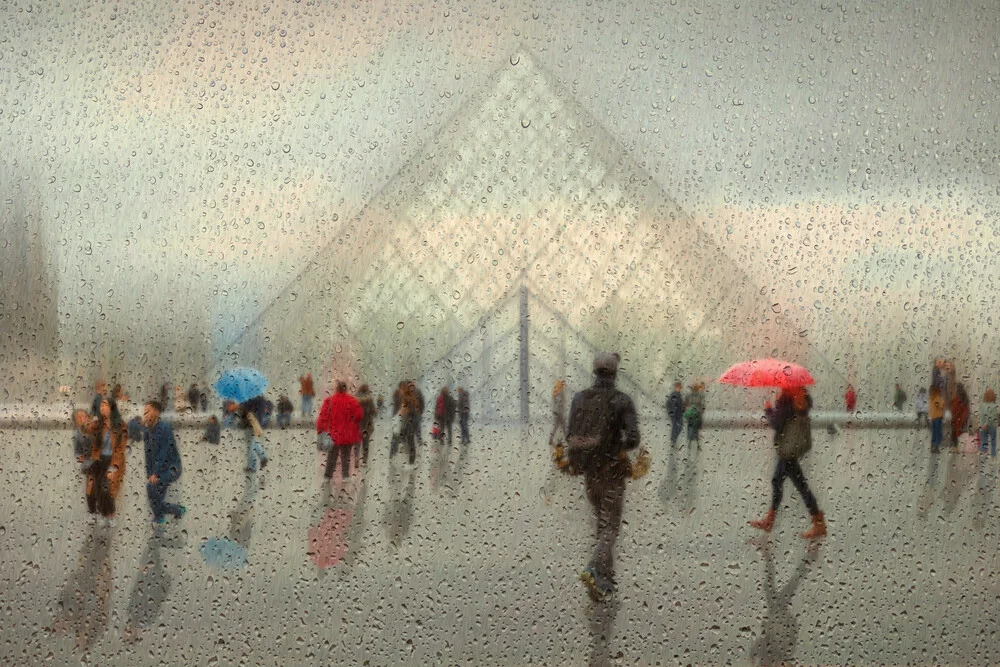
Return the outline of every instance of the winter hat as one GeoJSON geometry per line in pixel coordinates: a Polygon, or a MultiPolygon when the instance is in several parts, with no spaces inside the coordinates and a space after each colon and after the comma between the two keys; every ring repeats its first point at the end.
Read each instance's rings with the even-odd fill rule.
{"type": "Polygon", "coordinates": [[[604,352],[599,354],[594,358],[593,365],[593,373],[598,374],[614,375],[617,373],[620,360],[620,355],[617,353],[604,352]]]}

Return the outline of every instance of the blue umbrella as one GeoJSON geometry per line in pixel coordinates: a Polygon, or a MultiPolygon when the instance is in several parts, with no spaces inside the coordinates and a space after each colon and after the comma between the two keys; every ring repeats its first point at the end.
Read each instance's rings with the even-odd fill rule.
{"type": "Polygon", "coordinates": [[[262,395],[269,383],[260,371],[250,368],[236,368],[224,372],[222,376],[214,385],[215,392],[225,400],[231,400],[237,403],[242,403],[254,397],[262,395]]]}

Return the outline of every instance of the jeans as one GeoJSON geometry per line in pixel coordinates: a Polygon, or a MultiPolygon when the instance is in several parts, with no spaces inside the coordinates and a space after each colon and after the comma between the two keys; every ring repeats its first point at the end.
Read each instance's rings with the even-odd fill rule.
{"type": "Polygon", "coordinates": [[[585,486],[587,495],[596,519],[596,543],[594,552],[589,564],[598,578],[610,582],[614,581],[614,553],[623,511],[626,476],[620,465],[616,463],[595,473],[588,473],[585,477],[585,486]]]}
{"type": "Polygon", "coordinates": [[[980,429],[981,443],[981,451],[989,451],[992,457],[996,458],[997,434],[997,426],[985,426],[980,429]]]}
{"type": "Polygon", "coordinates": [[[349,475],[351,445],[345,445],[341,446],[335,444],[328,453],[324,477],[331,478],[336,467],[336,461],[339,456],[341,461],[342,473],[342,478],[347,479],[349,475]]]}
{"type": "Polygon", "coordinates": [[[671,445],[675,444],[683,428],[683,423],[682,419],[678,418],[677,419],[671,418],[671,430],[670,441],[671,445]]]}
{"type": "Polygon", "coordinates": [[[282,428],[286,428],[290,425],[291,413],[279,413],[276,418],[278,427],[282,428]]]}
{"type": "Polygon", "coordinates": [[[418,413],[414,416],[413,423],[413,437],[423,443],[422,436],[422,414],[418,413]]]}
{"type": "Polygon", "coordinates": [[[943,418],[936,418],[931,420],[931,443],[932,451],[936,451],[941,447],[943,436],[943,418]]]}
{"type": "Polygon", "coordinates": [[[928,413],[925,411],[918,411],[916,414],[917,424],[918,428],[922,423],[925,427],[928,423],[928,413]]]}
{"type": "Polygon", "coordinates": [[[308,416],[312,414],[313,396],[306,396],[302,395],[302,416],[308,416]]]}
{"type": "Polygon", "coordinates": [[[164,502],[170,484],[173,480],[168,481],[164,479],[160,478],[156,484],[152,484],[147,481],[147,493],[154,520],[158,520],[168,513],[180,518],[182,510],[179,505],[164,502]]]}
{"type": "Polygon", "coordinates": [[[799,491],[811,515],[815,517],[819,512],[818,505],[805,479],[799,461],[792,459],[779,459],[772,479],[772,502],[771,509],[776,511],[779,507],[782,499],[784,478],[788,477],[799,491]]]}
{"type": "Polygon", "coordinates": [[[254,473],[257,469],[258,458],[262,461],[268,460],[265,450],[256,437],[251,436],[248,441],[246,450],[247,464],[247,469],[254,473]]]}
{"type": "Polygon", "coordinates": [[[460,428],[461,440],[463,444],[468,444],[470,440],[469,427],[469,415],[465,414],[460,416],[459,420],[460,422],[460,428]]]}

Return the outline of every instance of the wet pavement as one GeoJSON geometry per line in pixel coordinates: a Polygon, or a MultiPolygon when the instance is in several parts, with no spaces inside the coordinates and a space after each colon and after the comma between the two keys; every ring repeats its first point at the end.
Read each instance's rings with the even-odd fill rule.
{"type": "Polygon", "coordinates": [[[116,528],[89,526],[69,430],[0,430],[0,466],[7,491],[0,496],[0,582],[6,594],[0,610],[0,663],[99,664],[504,664],[821,664],[995,664],[1000,661],[997,612],[1000,608],[996,461],[973,453],[930,454],[928,433],[907,429],[817,431],[803,469],[827,517],[830,535],[811,548],[798,535],[809,526],[807,512],[790,482],[771,537],[755,535],[745,522],[762,514],[769,500],[772,456],[766,430],[705,429],[701,449],[666,445],[666,423],[643,424],[644,441],[655,457],[650,474],[629,484],[617,559],[618,595],[604,605],[591,602],[576,576],[591,556],[593,526],[580,479],[564,476],[549,465],[546,426],[475,428],[470,447],[436,448],[428,438],[412,470],[401,456],[389,462],[386,420],[374,438],[371,464],[360,476],[324,486],[312,431],[267,431],[267,471],[247,477],[240,441],[229,431],[218,446],[198,442],[200,430],[178,429],[185,474],[172,492],[189,508],[184,519],[153,529],[145,496],[141,446],[132,445],[116,528]]]}

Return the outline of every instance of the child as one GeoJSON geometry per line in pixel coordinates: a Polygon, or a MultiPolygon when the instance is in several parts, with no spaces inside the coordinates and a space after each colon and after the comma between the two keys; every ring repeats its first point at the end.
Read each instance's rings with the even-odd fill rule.
{"type": "Polygon", "coordinates": [[[923,420],[923,424],[925,427],[929,424],[928,418],[928,398],[926,388],[921,387],[915,401],[915,408],[918,428],[921,424],[921,419],[923,420]]]}

